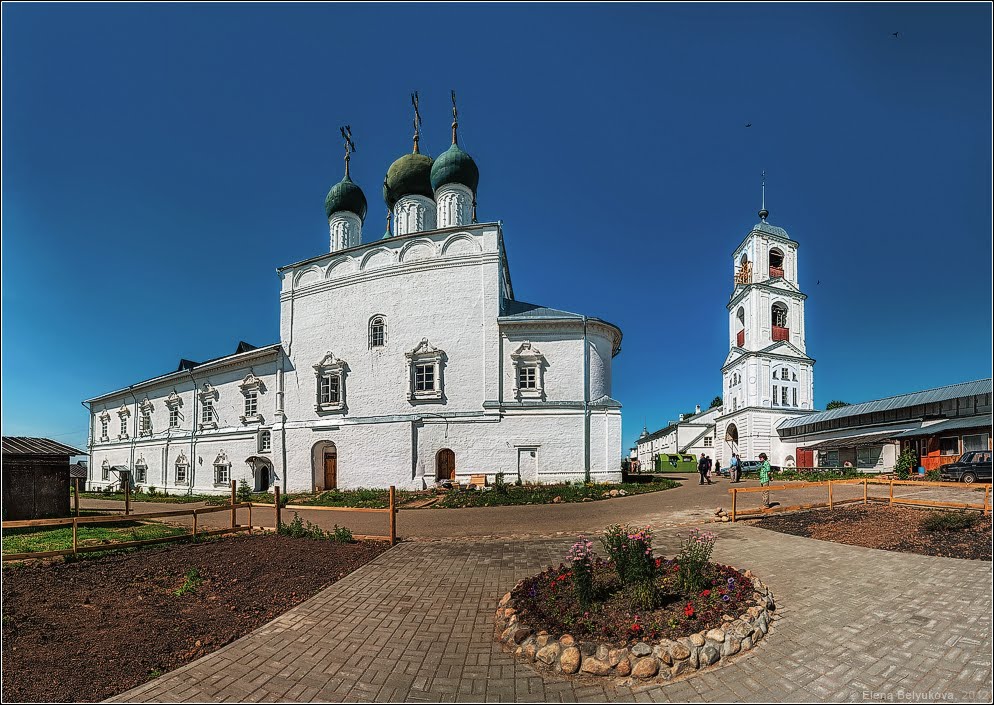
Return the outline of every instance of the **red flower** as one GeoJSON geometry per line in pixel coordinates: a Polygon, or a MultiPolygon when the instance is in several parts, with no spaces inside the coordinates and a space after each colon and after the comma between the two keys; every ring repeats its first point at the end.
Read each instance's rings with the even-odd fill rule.
{"type": "Polygon", "coordinates": [[[701,594],[702,597],[707,597],[709,596],[711,592],[710,589],[705,589],[701,594]]]}
{"type": "Polygon", "coordinates": [[[694,616],[694,608],[692,603],[688,602],[684,609],[685,616],[689,618],[694,616]]]}

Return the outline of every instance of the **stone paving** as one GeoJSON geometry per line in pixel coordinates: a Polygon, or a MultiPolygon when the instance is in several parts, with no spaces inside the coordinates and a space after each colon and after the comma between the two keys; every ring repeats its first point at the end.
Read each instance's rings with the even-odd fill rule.
{"type": "MultiPolygon", "coordinates": [[[[712,526],[720,536],[714,559],[756,571],[777,597],[778,616],[769,635],[752,651],[678,683],[617,687],[591,680],[544,677],[500,651],[493,640],[492,619],[497,599],[518,580],[560,561],[571,539],[450,540],[405,542],[256,631],[218,651],[115,698],[119,701],[403,701],[451,702],[572,701],[734,701],[767,702],[810,701],[924,701],[990,702],[992,668],[991,563],[896,553],[800,538],[740,524],[712,526]]],[[[662,553],[673,554],[683,529],[660,528],[655,541],[662,553]]]]}

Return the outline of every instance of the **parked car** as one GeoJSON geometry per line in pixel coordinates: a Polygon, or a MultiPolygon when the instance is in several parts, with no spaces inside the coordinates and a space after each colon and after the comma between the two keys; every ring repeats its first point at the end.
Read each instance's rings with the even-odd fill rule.
{"type": "MultiPolygon", "coordinates": [[[[759,468],[762,463],[756,459],[752,461],[741,461],[741,476],[744,477],[751,474],[758,475],[759,468]]],[[[723,476],[728,477],[729,475],[730,468],[727,467],[718,469],[718,473],[723,476]]],[[[781,468],[780,466],[771,465],[771,473],[775,474],[780,472],[781,468]]]]}
{"type": "Polygon", "coordinates": [[[946,481],[970,483],[992,481],[992,464],[991,451],[967,451],[956,462],[939,467],[941,481],[946,481]]]}

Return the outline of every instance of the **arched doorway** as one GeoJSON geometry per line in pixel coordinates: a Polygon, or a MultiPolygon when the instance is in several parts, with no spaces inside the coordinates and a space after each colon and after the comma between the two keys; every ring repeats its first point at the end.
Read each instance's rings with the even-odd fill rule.
{"type": "Polygon", "coordinates": [[[455,453],[450,449],[441,449],[436,456],[436,480],[455,480],[455,453]]]}
{"type": "Polygon", "coordinates": [[[245,460],[251,469],[254,480],[254,492],[268,492],[273,484],[274,475],[270,459],[258,456],[252,456],[245,460]]]}
{"type": "Polygon", "coordinates": [[[727,457],[730,461],[732,453],[739,454],[739,436],[736,424],[730,424],[726,427],[725,440],[725,449],[727,452],[727,457]]]}
{"type": "Polygon", "coordinates": [[[323,491],[338,488],[338,455],[336,443],[329,441],[323,441],[315,444],[312,450],[312,475],[314,491],[323,491]]]}

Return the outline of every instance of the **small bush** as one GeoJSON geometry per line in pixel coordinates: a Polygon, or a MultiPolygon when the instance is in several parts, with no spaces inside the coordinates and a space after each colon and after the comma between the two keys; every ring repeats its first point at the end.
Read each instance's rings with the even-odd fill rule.
{"type": "Polygon", "coordinates": [[[185,579],[183,585],[173,592],[177,596],[182,596],[190,592],[194,592],[196,589],[203,581],[196,568],[191,568],[185,575],[185,579]]]}
{"type": "Polygon", "coordinates": [[[150,485],[147,490],[147,494],[149,498],[157,496],[158,492],[156,487],[154,485],[150,485]]]}
{"type": "Polygon", "coordinates": [[[571,548],[567,555],[567,560],[571,562],[574,592],[580,605],[585,608],[589,607],[594,598],[593,573],[593,543],[582,537],[571,548]]]}
{"type": "Polygon", "coordinates": [[[252,496],[252,489],[245,478],[242,478],[239,482],[236,492],[236,496],[239,503],[251,502],[252,496]]]}
{"type": "Polygon", "coordinates": [[[935,469],[926,471],[925,476],[926,481],[933,482],[937,482],[941,480],[941,475],[939,469],[935,469]]]}
{"type": "Polygon", "coordinates": [[[913,471],[917,468],[918,456],[917,452],[910,448],[906,448],[899,456],[895,464],[895,473],[900,480],[907,480],[913,471]]]}
{"type": "Polygon", "coordinates": [[[675,559],[678,567],[677,579],[682,591],[692,594],[701,592],[705,587],[706,580],[704,570],[711,556],[717,538],[713,533],[700,531],[694,528],[690,533],[681,550],[675,559]]]}
{"type": "Polygon", "coordinates": [[[650,528],[626,527],[612,525],[606,529],[602,541],[629,596],[632,608],[636,610],[651,610],[658,604],[659,591],[656,582],[658,567],[651,547],[652,535],[650,528]]]}
{"type": "Polygon", "coordinates": [[[509,491],[508,486],[505,480],[505,474],[502,472],[497,472],[494,479],[493,491],[500,495],[508,495],[509,491]]]}
{"type": "Polygon", "coordinates": [[[331,540],[337,543],[354,543],[353,533],[346,527],[340,527],[336,524],[332,532],[330,532],[329,537],[331,540]]]}
{"type": "Polygon", "coordinates": [[[946,511],[930,511],[921,524],[921,529],[926,532],[949,531],[959,531],[973,528],[981,519],[979,514],[968,512],[964,510],[954,512],[946,511]]]}

